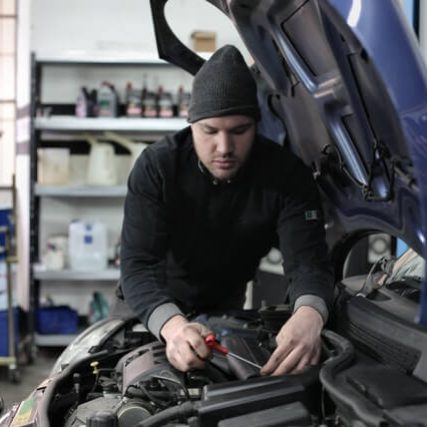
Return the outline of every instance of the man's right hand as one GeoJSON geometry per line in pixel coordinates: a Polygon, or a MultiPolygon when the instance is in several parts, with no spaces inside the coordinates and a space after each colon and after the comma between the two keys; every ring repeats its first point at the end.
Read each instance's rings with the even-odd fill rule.
{"type": "Polygon", "coordinates": [[[163,326],[160,333],[166,342],[166,355],[170,363],[179,370],[184,372],[195,368],[200,369],[204,368],[205,361],[210,355],[210,349],[206,344],[204,338],[212,332],[202,324],[190,322],[184,317],[180,315],[176,315],[167,321],[163,326]]]}

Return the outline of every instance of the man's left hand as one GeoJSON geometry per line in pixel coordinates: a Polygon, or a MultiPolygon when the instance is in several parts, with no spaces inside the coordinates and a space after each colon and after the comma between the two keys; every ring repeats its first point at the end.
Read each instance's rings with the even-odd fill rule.
{"type": "Polygon", "coordinates": [[[321,355],[321,332],[323,325],[323,320],[320,314],[313,308],[309,306],[301,306],[282,327],[276,338],[277,347],[266,364],[262,368],[261,375],[280,375],[288,373],[298,373],[305,367],[309,365],[314,365],[318,363],[321,355]]]}

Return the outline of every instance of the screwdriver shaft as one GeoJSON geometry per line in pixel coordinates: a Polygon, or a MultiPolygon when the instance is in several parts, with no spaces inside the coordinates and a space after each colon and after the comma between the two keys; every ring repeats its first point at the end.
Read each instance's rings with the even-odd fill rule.
{"type": "Polygon", "coordinates": [[[221,353],[233,357],[258,369],[261,370],[261,366],[245,358],[234,353],[229,351],[226,347],[222,346],[216,339],[215,334],[211,334],[206,337],[205,336],[205,341],[208,346],[208,347],[221,353]]]}
{"type": "Polygon", "coordinates": [[[259,365],[249,360],[238,355],[234,353],[229,351],[227,354],[231,356],[252,366],[258,369],[259,369],[263,368],[259,365]]]}

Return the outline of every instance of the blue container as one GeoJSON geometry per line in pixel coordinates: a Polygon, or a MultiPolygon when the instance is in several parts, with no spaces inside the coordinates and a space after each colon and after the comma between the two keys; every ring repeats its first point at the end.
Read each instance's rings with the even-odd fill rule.
{"type": "MultiPolygon", "coordinates": [[[[8,328],[8,314],[7,310],[0,310],[0,356],[9,356],[9,350],[8,341],[9,337],[8,328]]],[[[15,343],[15,351],[19,340],[19,309],[20,308],[16,307],[13,309],[14,317],[15,343]]]]}
{"type": "Polygon", "coordinates": [[[74,310],[67,306],[53,306],[49,307],[43,307],[38,309],[36,313],[36,328],[38,333],[43,334],[75,334],[78,330],[78,313],[74,310]]]}
{"type": "MultiPolygon", "coordinates": [[[[0,227],[5,226],[9,227],[9,236],[12,234],[13,230],[11,229],[12,225],[12,217],[11,219],[12,210],[13,209],[9,208],[0,207],[0,227]]],[[[6,251],[5,245],[6,243],[6,236],[4,232],[0,232],[0,259],[4,259],[6,255],[5,251],[6,251]]]]}

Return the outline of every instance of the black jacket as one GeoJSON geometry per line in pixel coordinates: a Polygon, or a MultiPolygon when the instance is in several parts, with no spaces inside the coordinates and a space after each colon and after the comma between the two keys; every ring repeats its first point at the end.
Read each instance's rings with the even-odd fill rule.
{"type": "Polygon", "coordinates": [[[275,242],[279,241],[290,291],[291,304],[302,295],[310,294],[320,297],[330,306],[333,283],[327,257],[327,249],[324,239],[324,225],[317,190],[310,172],[289,150],[258,136],[247,162],[230,183],[218,183],[201,167],[193,147],[191,129],[186,128],[176,134],[164,138],[145,149],[137,161],[129,177],[122,233],[121,256],[122,289],[125,299],[138,317],[146,324],[153,310],[162,304],[173,302],[184,312],[235,308],[242,305],[246,283],[253,278],[260,260],[275,242]]]}

